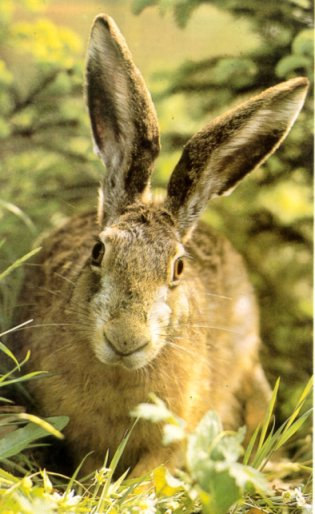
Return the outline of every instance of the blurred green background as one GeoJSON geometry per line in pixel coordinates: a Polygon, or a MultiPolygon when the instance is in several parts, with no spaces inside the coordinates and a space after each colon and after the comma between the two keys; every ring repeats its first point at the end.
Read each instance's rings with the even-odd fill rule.
{"type": "MultiPolygon", "coordinates": [[[[266,87],[300,74],[313,78],[312,64],[313,40],[311,2],[306,0],[145,0],[0,0],[0,271],[28,251],[38,236],[78,211],[95,208],[97,184],[103,172],[102,165],[92,152],[88,117],[82,97],[84,78],[84,58],[90,25],[96,13],[106,12],[115,18],[150,88],[157,107],[162,135],[162,155],[158,161],[154,181],[156,189],[164,186],[186,140],[215,115],[266,87]]],[[[264,342],[263,361],[272,384],[279,375],[283,383],[279,417],[289,413],[312,370],[312,138],[313,121],[311,92],[299,119],[281,149],[260,169],[251,174],[230,197],[214,200],[205,215],[208,222],[226,234],[245,257],[261,306],[261,329],[264,342]]],[[[1,286],[0,324],[4,329],[10,327],[21,273],[15,271],[1,286]]]]}

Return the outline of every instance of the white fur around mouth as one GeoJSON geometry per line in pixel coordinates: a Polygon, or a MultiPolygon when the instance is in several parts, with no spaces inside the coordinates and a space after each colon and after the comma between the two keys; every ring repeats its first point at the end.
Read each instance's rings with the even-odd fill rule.
{"type": "Polygon", "coordinates": [[[132,353],[124,355],[119,353],[114,349],[112,344],[106,340],[103,339],[102,344],[98,344],[94,345],[96,356],[102,363],[113,366],[120,366],[129,370],[136,370],[144,367],[156,357],[159,352],[159,347],[152,346],[151,342],[141,347],[136,351],[132,353]]]}

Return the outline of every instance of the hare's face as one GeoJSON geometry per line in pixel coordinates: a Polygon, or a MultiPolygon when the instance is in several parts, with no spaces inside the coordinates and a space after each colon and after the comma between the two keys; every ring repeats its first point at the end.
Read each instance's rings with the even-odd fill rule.
{"type": "Polygon", "coordinates": [[[104,229],[99,236],[99,240],[93,248],[91,260],[91,270],[98,276],[99,288],[90,305],[95,324],[93,343],[94,350],[99,360],[107,364],[118,364],[131,369],[141,368],[154,359],[166,342],[170,327],[174,322],[172,310],[169,304],[170,295],[176,296],[183,268],[184,249],[178,239],[171,216],[165,210],[136,205],[135,209],[130,207],[114,224],[104,229]]]}

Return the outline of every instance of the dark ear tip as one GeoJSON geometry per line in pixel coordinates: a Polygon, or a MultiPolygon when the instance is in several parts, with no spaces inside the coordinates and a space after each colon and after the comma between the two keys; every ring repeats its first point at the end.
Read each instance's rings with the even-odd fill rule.
{"type": "Polygon", "coordinates": [[[98,26],[102,26],[104,28],[108,31],[110,31],[111,25],[112,27],[114,23],[112,18],[108,15],[103,13],[99,13],[95,18],[92,25],[92,32],[94,28],[98,26]]]}
{"type": "Polygon", "coordinates": [[[298,89],[306,89],[308,88],[310,83],[308,78],[307,77],[299,76],[301,77],[296,77],[289,80],[287,82],[288,87],[293,90],[298,89]]]}

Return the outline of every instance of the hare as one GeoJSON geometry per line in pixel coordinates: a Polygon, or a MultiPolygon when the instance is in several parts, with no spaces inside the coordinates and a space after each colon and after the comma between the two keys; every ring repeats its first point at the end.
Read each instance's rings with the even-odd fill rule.
{"type": "MultiPolygon", "coordinates": [[[[102,466],[106,452],[112,455],[131,425],[130,411],[152,392],[164,400],[171,410],[186,421],[189,430],[193,429],[207,410],[213,409],[219,414],[225,427],[235,428],[245,423],[250,431],[259,422],[268,402],[270,389],[259,359],[260,338],[257,304],[242,259],[225,238],[215,233],[199,219],[210,198],[226,194],[248,173],[266,160],[284,139],[302,107],[308,85],[306,77],[295,78],[271,88],[214,120],[189,140],[170,178],[165,199],[159,203],[151,199],[150,176],[160,149],[157,119],[150,95],[117,26],[109,16],[99,14],[92,25],[87,58],[86,95],[95,146],[107,169],[101,188],[97,217],[93,212],[75,217],[46,239],[37,264],[26,275],[20,303],[28,304],[19,313],[21,321],[32,317],[39,326],[24,332],[17,340],[19,356],[31,349],[30,370],[48,370],[48,377],[28,383],[41,415],[67,415],[71,418],[64,434],[75,464],[92,451],[82,468],[86,474],[102,466]]],[[[182,452],[180,446],[162,447],[161,427],[141,420],[134,430],[119,464],[118,473],[130,469],[132,476],[140,475],[163,463],[171,469],[182,464],[182,452]]]]}

